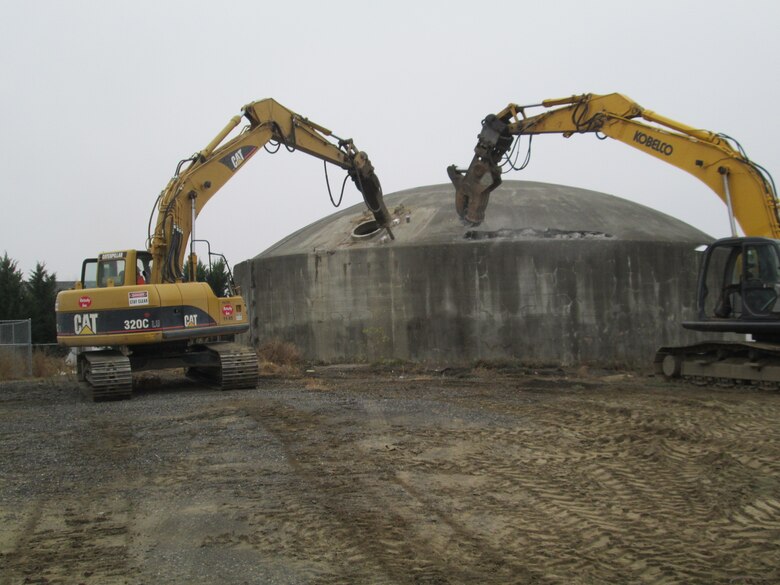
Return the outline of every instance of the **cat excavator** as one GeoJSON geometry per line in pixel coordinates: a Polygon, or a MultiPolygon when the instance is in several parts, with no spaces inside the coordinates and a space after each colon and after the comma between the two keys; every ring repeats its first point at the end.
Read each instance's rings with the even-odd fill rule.
{"type": "Polygon", "coordinates": [[[510,104],[498,113],[484,117],[472,160],[465,170],[452,165],[446,170],[455,187],[456,210],[464,225],[476,226],[483,221],[491,192],[500,185],[503,170],[524,168],[528,163],[532,138],[538,134],[560,134],[567,138],[576,134],[591,133],[603,139],[612,138],[690,173],[710,187],[726,203],[733,236],[717,240],[705,249],[698,278],[696,319],[681,323],[684,328],[697,331],[750,335],[749,340],[719,340],[678,347],[661,347],[655,355],[655,371],[669,378],[684,378],[702,384],[750,384],[777,387],[780,382],[780,217],[774,180],[765,169],[749,159],[737,141],[726,135],[692,127],[645,109],[624,95],[614,93],[604,95],[584,94],[527,105],[510,104]],[[528,150],[524,163],[517,166],[519,137],[528,136],[528,150]],[[529,116],[527,110],[542,107],[545,111],[529,116]],[[737,222],[746,236],[737,237],[737,222]]]}
{"type": "Polygon", "coordinates": [[[346,170],[375,218],[378,228],[385,228],[390,236],[390,216],[384,203],[381,185],[367,154],[357,149],[352,140],[339,138],[326,128],[282,106],[271,98],[248,103],[203,149],[178,164],[174,175],[158,197],[150,217],[147,250],[122,250],[105,252],[84,261],[76,288],[58,293],[56,307],[58,343],[67,347],[78,348],[77,373],[93,400],[124,399],[132,397],[132,372],[185,366],[190,374],[209,379],[224,389],[255,387],[257,376],[257,356],[252,349],[234,342],[234,337],[250,328],[246,305],[231,280],[225,291],[213,291],[206,282],[195,282],[198,262],[195,252],[195,220],[205,205],[261,148],[298,150],[346,170]],[[188,239],[190,252],[187,258],[186,283],[183,269],[188,239]],[[244,120],[246,124],[235,136],[229,137],[244,120]],[[150,229],[156,211],[155,228],[150,229]]]}

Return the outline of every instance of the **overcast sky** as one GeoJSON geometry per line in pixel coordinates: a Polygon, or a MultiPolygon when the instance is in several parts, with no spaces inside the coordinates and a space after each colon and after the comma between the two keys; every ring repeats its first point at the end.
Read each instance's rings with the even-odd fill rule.
{"type": "MultiPolygon", "coordinates": [[[[671,0],[637,3],[626,1],[493,2],[429,1],[356,2],[170,1],[1,1],[3,30],[0,40],[1,201],[0,250],[16,260],[26,275],[40,260],[62,280],[76,279],[83,258],[108,250],[144,247],[152,204],[182,159],[201,149],[245,103],[268,96],[354,142],[371,156],[386,193],[447,181],[446,165],[469,163],[481,119],[512,101],[523,104],[580,93],[624,93],[648,109],[693,126],[726,133],[740,140],[751,158],[780,176],[779,119],[780,4],[775,1],[671,0]]],[[[530,167],[504,178],[566,184],[618,195],[665,212],[717,237],[729,234],[725,205],[692,176],[621,144],[584,135],[565,140],[558,136],[537,137],[530,167]]],[[[203,209],[196,232],[235,263],[252,257],[289,233],[335,211],[329,202],[321,162],[303,154],[259,154],[203,209]]],[[[362,200],[350,184],[343,205],[362,200]]],[[[331,166],[331,182],[340,184],[341,171],[331,166]]]]}

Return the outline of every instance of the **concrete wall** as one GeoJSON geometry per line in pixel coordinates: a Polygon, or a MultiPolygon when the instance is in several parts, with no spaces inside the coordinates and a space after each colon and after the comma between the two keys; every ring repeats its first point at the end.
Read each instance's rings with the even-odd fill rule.
{"type": "Polygon", "coordinates": [[[249,306],[252,327],[250,337],[254,344],[275,337],[295,343],[307,359],[331,362],[394,358],[439,363],[470,363],[477,359],[519,358],[530,363],[544,363],[649,366],[658,346],[690,342],[701,338],[680,328],[680,321],[694,316],[696,277],[699,258],[690,244],[604,240],[504,240],[418,246],[389,246],[270,257],[260,256],[237,265],[235,273],[249,306]]]}

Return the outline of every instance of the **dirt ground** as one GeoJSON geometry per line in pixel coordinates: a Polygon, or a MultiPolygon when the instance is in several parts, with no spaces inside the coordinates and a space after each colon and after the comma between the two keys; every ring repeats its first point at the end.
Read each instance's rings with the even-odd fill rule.
{"type": "Polygon", "coordinates": [[[694,387],[639,375],[550,371],[408,371],[402,368],[327,367],[294,379],[260,379],[257,389],[221,393],[175,376],[142,378],[132,401],[92,404],[81,399],[74,381],[0,383],[0,585],[33,583],[136,584],[299,584],[479,583],[588,584],[616,583],[755,584],[780,583],[780,395],[777,391],[694,387]]]}

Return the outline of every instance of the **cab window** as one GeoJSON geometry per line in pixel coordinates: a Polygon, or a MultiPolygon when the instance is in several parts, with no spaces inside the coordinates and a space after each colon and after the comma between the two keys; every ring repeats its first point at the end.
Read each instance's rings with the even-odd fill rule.
{"type": "Polygon", "coordinates": [[[110,260],[99,260],[97,274],[98,287],[107,287],[112,281],[114,286],[120,286],[124,284],[125,264],[125,259],[114,259],[110,260]]]}
{"type": "Polygon", "coordinates": [[[764,245],[747,247],[746,254],[748,259],[746,279],[757,279],[766,284],[773,284],[778,282],[778,278],[780,271],[780,259],[778,259],[777,250],[774,246],[764,245]]]}
{"type": "Polygon", "coordinates": [[[136,273],[136,284],[149,284],[151,277],[151,266],[152,258],[151,254],[140,252],[137,253],[136,273]]]}
{"type": "Polygon", "coordinates": [[[88,259],[83,262],[81,278],[81,288],[97,288],[97,259],[88,259]]]}

